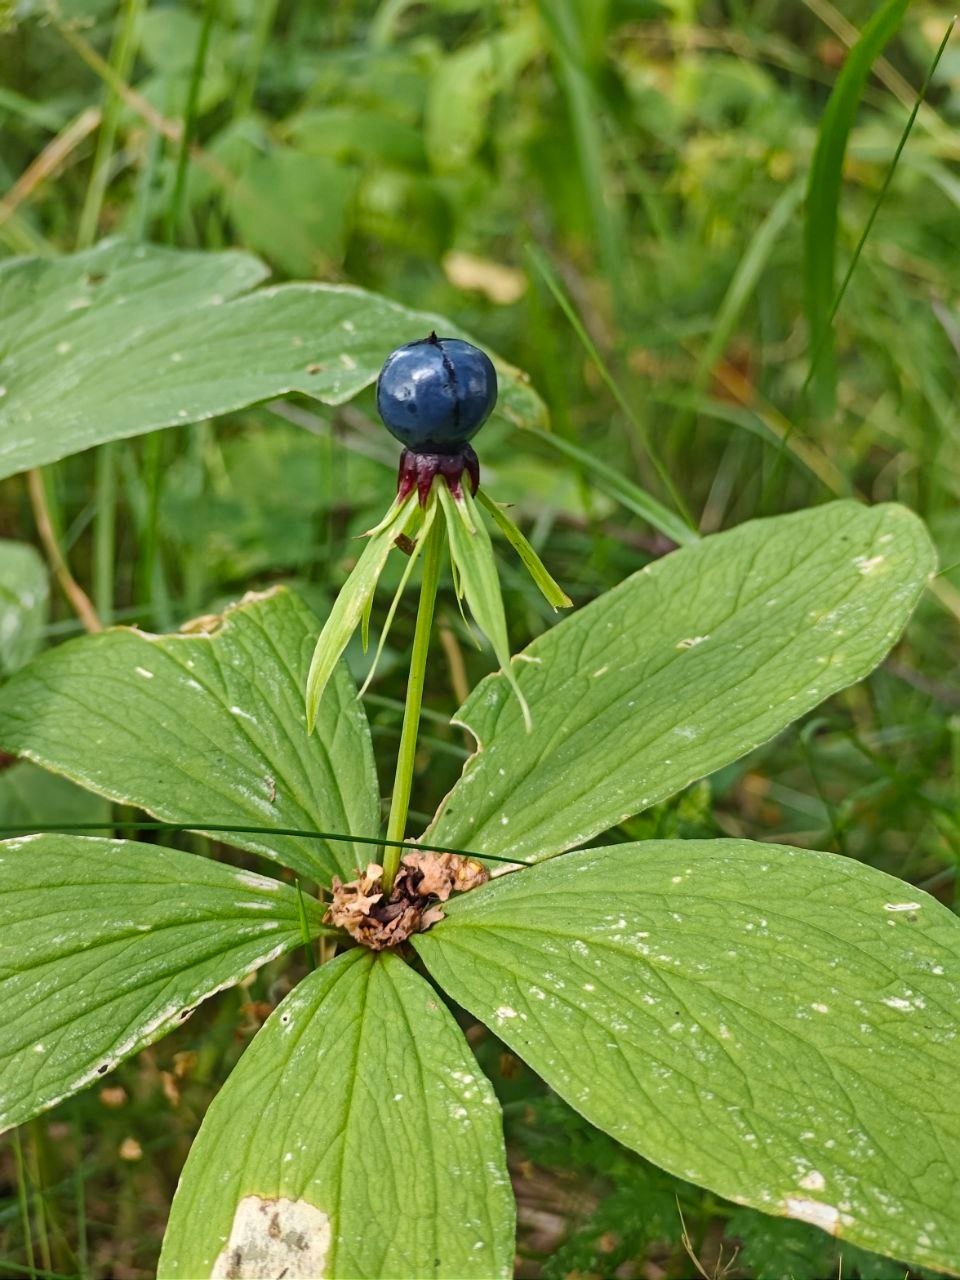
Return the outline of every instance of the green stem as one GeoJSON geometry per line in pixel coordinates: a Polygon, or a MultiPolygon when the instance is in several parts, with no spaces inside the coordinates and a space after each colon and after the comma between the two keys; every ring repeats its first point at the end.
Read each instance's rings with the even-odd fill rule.
{"type": "Polygon", "coordinates": [[[263,56],[267,47],[277,8],[278,0],[261,0],[255,12],[254,27],[250,50],[238,88],[234,106],[234,120],[246,116],[252,109],[263,56]]]}
{"type": "Polygon", "coordinates": [[[204,11],[194,57],[183,119],[183,126],[178,155],[172,196],[167,211],[166,229],[168,242],[172,243],[176,241],[182,218],[190,151],[196,127],[200,93],[217,0],[207,0],[204,11]]]}
{"type": "Polygon", "coordinates": [[[113,617],[115,597],[116,517],[117,511],[116,444],[107,442],[98,449],[95,456],[95,494],[93,586],[94,605],[103,623],[109,626],[113,617]]]}
{"type": "MultiPolygon", "coordinates": [[[[107,84],[100,130],[90,179],[81,213],[76,246],[78,250],[87,248],[94,242],[108,182],[122,101],[115,84],[107,84]]],[[[126,82],[133,67],[139,25],[145,6],[144,0],[127,0],[119,21],[110,57],[110,67],[115,71],[118,82],[126,82]]]]}
{"type": "Polygon", "coordinates": [[[29,1199],[30,1193],[26,1163],[24,1157],[20,1129],[15,1129],[13,1135],[13,1145],[17,1176],[17,1189],[29,1274],[31,1280],[36,1280],[36,1273],[29,1199]]]}
{"type": "MultiPolygon", "coordinates": [[[[402,840],[406,827],[412,785],[424,683],[442,555],[444,526],[442,513],[439,509],[427,535],[419,604],[407,688],[403,723],[386,838],[389,842],[402,840]]],[[[388,846],[383,855],[383,888],[389,894],[400,864],[401,850],[388,846]]]]}

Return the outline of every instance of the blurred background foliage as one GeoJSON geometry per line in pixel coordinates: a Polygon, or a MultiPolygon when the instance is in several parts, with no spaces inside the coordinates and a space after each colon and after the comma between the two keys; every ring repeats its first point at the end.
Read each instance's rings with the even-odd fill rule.
{"type": "MultiPolygon", "coordinates": [[[[545,560],[579,605],[670,548],[636,513],[637,488],[674,505],[647,443],[703,532],[844,495],[908,502],[929,521],[944,569],[906,637],[882,670],[742,762],[613,832],[613,838],[736,834],[835,850],[913,881],[953,904],[960,818],[960,513],[960,253],[960,39],[946,48],[835,320],[836,388],[811,376],[804,227],[814,239],[837,210],[837,284],[878,199],[913,104],[953,10],[916,0],[866,82],[848,144],[838,205],[805,193],[825,104],[851,46],[878,6],[862,0],[646,0],[60,0],[1,0],[0,30],[0,255],[58,255],[112,234],[202,248],[243,247],[264,257],[275,277],[353,282],[450,317],[528,373],[549,406],[554,441],[495,421],[478,441],[485,477],[498,499],[510,500],[545,560]]],[[[163,630],[271,581],[288,581],[322,613],[393,490],[396,447],[375,423],[369,393],[336,412],[297,398],[70,459],[44,473],[52,530],[103,617],[163,630]]],[[[185,1152],[207,1104],[256,1027],[299,975],[292,959],[204,1007],[187,1026],[0,1147],[0,1274],[133,1279],[152,1275],[166,1211],[185,1152]]],[[[484,1031],[463,1022],[503,1098],[520,1209],[518,1277],[902,1278],[907,1268],[836,1245],[814,1229],[741,1210],[672,1179],[588,1127],[484,1031]]],[[[472,642],[447,592],[430,679],[417,804],[425,821],[469,750],[447,715],[491,664],[472,642]]],[[[0,554],[0,672],[80,629],[40,558],[21,549],[0,554]],[[14,594],[31,603],[7,629],[3,614],[14,594]]],[[[0,822],[103,820],[108,807],[26,764],[0,761],[0,822]]],[[[368,703],[384,779],[397,741],[412,610],[405,605],[368,703]]],[[[551,623],[548,611],[506,556],[503,569],[514,649],[551,623]]],[[[21,477],[0,484],[0,537],[39,544],[27,487],[21,477]]]]}

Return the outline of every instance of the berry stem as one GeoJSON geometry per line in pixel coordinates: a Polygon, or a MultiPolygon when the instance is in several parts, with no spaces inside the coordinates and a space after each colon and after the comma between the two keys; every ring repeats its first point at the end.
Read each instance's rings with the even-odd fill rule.
{"type": "MultiPolygon", "coordinates": [[[[405,832],[414,772],[418,733],[425,676],[442,556],[445,527],[442,512],[438,509],[435,518],[426,535],[422,581],[407,687],[403,723],[386,837],[388,841],[402,840],[405,832]]],[[[401,849],[388,846],[383,853],[383,890],[389,894],[400,864],[401,849]]]]}

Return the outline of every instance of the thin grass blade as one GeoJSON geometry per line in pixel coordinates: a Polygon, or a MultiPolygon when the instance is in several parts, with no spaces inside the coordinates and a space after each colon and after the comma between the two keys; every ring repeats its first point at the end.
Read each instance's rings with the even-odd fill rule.
{"type": "Polygon", "coordinates": [[[811,379],[818,412],[832,412],[836,391],[836,362],[831,320],[835,288],[837,239],[843,165],[848,139],[871,67],[900,26],[910,0],[886,0],[866,25],[859,41],[850,51],[823,114],[808,181],[804,233],[804,278],[811,353],[811,379]]]}

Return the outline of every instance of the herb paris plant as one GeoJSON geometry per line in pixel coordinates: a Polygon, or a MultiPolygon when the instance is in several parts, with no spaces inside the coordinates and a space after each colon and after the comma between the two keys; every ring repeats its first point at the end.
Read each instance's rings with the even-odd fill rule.
{"type": "MultiPolygon", "coordinates": [[[[478,746],[424,838],[519,868],[441,904],[443,918],[402,948],[352,947],[308,976],[273,1012],[210,1109],[187,1162],[171,1212],[160,1276],[509,1276],[513,1265],[513,1210],[496,1101],[444,1001],[419,970],[491,1028],[587,1119],[664,1167],[741,1203],[815,1224],[862,1245],[940,1269],[960,1269],[960,1122],[944,1101],[959,1067],[960,928],[952,914],[924,893],[847,858],[734,840],[578,846],[740,756],[876,666],[899,635],[935,565],[922,523],[902,507],[841,503],[744,525],[668,554],[508,658],[482,514],[508,518],[467,482],[457,496],[438,472],[421,507],[418,492],[399,500],[374,532],[322,630],[296,596],[282,589],[245,599],[199,633],[157,637],[121,627],[62,645],[33,660],[0,688],[0,747],[169,821],[300,829],[304,835],[239,834],[233,841],[326,889],[365,863],[363,847],[308,838],[312,829],[376,835],[379,799],[365,713],[339,656],[352,628],[364,625],[377,574],[396,539],[410,539],[425,574],[412,675],[423,666],[445,535],[463,595],[502,663],[456,713],[478,746]]],[[[39,834],[0,843],[0,966],[6,1015],[0,1045],[0,1117],[14,1126],[99,1076],[190,1014],[198,1002],[309,936],[348,940],[324,920],[324,904],[277,879],[137,842],[39,834]]],[[[391,828],[403,834],[410,775],[399,766],[391,828]]],[[[412,679],[406,744],[415,739],[421,687],[412,679]]]]}

